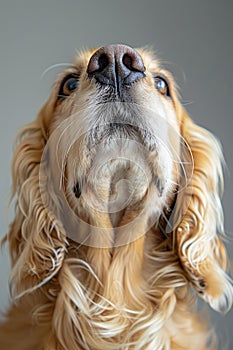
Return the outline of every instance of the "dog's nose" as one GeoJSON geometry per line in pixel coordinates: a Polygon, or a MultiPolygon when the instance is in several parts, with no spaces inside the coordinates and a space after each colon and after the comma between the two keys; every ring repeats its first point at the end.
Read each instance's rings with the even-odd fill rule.
{"type": "Polygon", "coordinates": [[[132,48],[125,45],[117,44],[119,45],[110,45],[103,47],[96,51],[90,59],[87,69],[88,77],[91,78],[95,78],[99,83],[107,85],[113,85],[119,92],[121,85],[126,85],[130,86],[136,81],[145,77],[145,69],[142,58],[137,51],[132,48]]]}

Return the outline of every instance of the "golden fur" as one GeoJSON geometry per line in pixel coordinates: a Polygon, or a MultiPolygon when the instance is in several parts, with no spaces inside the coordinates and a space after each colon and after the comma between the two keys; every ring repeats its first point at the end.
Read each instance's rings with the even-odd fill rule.
{"type": "Polygon", "coordinates": [[[208,132],[194,123],[179,102],[174,81],[170,74],[164,70],[149,51],[142,48],[139,52],[146,68],[146,78],[134,83],[131,89],[134,102],[118,107],[116,102],[106,103],[108,89],[101,90],[101,96],[105,96],[105,102],[99,103],[100,91],[94,80],[87,78],[86,68],[91,56],[97,50],[87,50],[78,54],[72,66],[59,76],[51,94],[35,121],[25,127],[20,134],[14,156],[12,169],[13,185],[13,196],[17,196],[15,218],[5,239],[9,242],[12,264],[11,287],[13,302],[4,322],[0,327],[0,350],[78,350],[82,349],[101,350],[125,349],[169,350],[197,350],[215,348],[214,337],[199,314],[195,312],[195,298],[193,290],[217,311],[227,311],[231,306],[233,293],[230,278],[226,275],[227,257],[223,242],[223,218],[220,197],[223,185],[221,148],[215,138],[208,132]],[[108,152],[100,143],[88,149],[86,136],[96,125],[97,112],[100,108],[104,123],[116,112],[123,116],[136,115],[140,128],[147,127],[155,138],[161,133],[159,147],[151,150],[144,145],[142,152],[135,143],[140,144],[139,135],[132,134],[129,142],[124,137],[121,143],[109,139],[107,148],[126,153],[126,159],[113,156],[105,167],[108,152]],[[130,202],[116,214],[108,212],[109,202],[114,201],[116,189],[110,195],[111,189],[121,173],[135,186],[130,202]],[[77,72],[79,76],[78,89],[61,101],[57,101],[61,82],[67,74],[77,72]],[[155,87],[153,77],[159,73],[168,79],[171,98],[164,97],[155,87]],[[79,178],[83,192],[78,200],[73,194],[73,185],[79,178]],[[152,171],[162,184],[160,193],[153,180],[152,171]],[[95,159],[99,161],[96,175],[92,166],[95,159]],[[64,197],[67,207],[63,208],[64,197]]]}

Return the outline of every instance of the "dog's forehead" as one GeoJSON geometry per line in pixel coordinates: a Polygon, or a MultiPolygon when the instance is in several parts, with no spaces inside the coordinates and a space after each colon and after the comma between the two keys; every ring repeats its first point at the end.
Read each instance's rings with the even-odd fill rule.
{"type": "MultiPolygon", "coordinates": [[[[135,48],[135,50],[139,53],[142,58],[144,65],[145,66],[147,70],[153,71],[157,70],[160,66],[160,63],[158,59],[152,50],[145,48],[135,48]]],[[[94,48],[78,50],[74,58],[74,63],[73,61],[74,66],[81,68],[87,66],[90,59],[95,52],[100,49],[100,47],[96,47],[94,48]]]]}

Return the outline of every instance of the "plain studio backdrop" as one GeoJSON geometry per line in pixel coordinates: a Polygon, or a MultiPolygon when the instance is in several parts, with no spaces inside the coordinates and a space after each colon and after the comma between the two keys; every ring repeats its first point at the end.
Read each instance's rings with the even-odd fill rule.
{"type": "MultiPolygon", "coordinates": [[[[227,165],[225,173],[225,193],[223,199],[226,232],[233,232],[233,217],[232,213],[233,193],[232,177],[233,171],[233,32],[233,2],[229,0],[120,0],[114,1],[104,0],[100,1],[76,0],[14,0],[0,0],[0,53],[1,57],[0,76],[1,125],[0,130],[0,174],[0,239],[7,231],[8,224],[12,219],[12,208],[7,216],[7,204],[11,189],[10,167],[15,136],[21,126],[33,120],[42,104],[47,98],[53,82],[60,69],[54,68],[43,74],[46,69],[54,64],[71,62],[76,49],[101,46],[111,43],[124,43],[134,47],[152,45],[166,68],[172,71],[179,86],[183,103],[195,121],[213,132],[221,141],[227,165]]],[[[211,311],[212,321],[221,337],[224,345],[228,341],[228,349],[233,350],[233,310],[224,317],[211,311]]],[[[5,247],[0,253],[0,309],[5,310],[9,301],[8,282],[10,268],[5,247]]],[[[229,253],[233,257],[232,243],[228,243],[229,253]]]]}

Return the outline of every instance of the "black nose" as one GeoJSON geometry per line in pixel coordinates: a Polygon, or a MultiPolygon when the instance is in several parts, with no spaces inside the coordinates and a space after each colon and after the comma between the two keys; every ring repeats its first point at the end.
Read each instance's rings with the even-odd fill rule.
{"type": "Polygon", "coordinates": [[[122,86],[126,85],[130,86],[136,81],[145,77],[145,68],[141,56],[133,48],[123,45],[117,44],[119,45],[110,45],[103,47],[96,51],[90,59],[87,69],[87,71],[89,78],[95,78],[99,83],[107,85],[112,85],[119,91],[122,86]]]}

